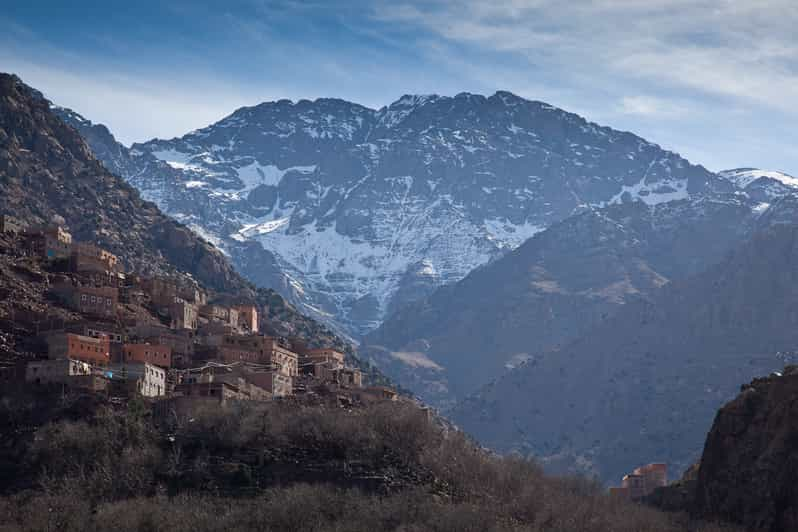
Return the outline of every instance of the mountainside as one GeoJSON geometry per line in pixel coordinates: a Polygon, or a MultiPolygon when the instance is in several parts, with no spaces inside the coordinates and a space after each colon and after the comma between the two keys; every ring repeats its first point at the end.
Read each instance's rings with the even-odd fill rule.
{"type": "Polygon", "coordinates": [[[639,202],[627,202],[602,209],[590,210],[553,225],[504,257],[471,273],[462,281],[439,289],[433,295],[392,315],[375,331],[366,337],[361,351],[378,361],[380,367],[428,401],[445,408],[511,368],[535,359],[542,353],[573,341],[601,324],[630,302],[649,299],[659,288],[671,280],[693,275],[720,261],[731,248],[749,234],[757,213],[751,208],[756,204],[739,195],[678,201],[652,206],[639,202]]]}
{"type": "Polygon", "coordinates": [[[602,127],[544,103],[528,101],[503,91],[488,97],[463,93],[454,97],[406,96],[379,111],[336,99],[293,102],[286,100],[242,108],[215,124],[172,140],[154,140],[125,149],[102,129],[63,109],[63,117],[81,129],[100,158],[169,214],[193,228],[229,254],[242,272],[259,285],[274,287],[311,313],[339,324],[356,336],[376,328],[388,313],[431,293],[436,287],[458,281],[475,268],[505,254],[541,230],[579,210],[635,198],[651,205],[704,193],[734,190],[733,184],[634,135],[602,127]]]}
{"type": "Polygon", "coordinates": [[[772,206],[758,221],[754,237],[719,264],[688,280],[671,282],[648,301],[633,301],[585,336],[557,350],[547,352],[503,376],[461,404],[452,413],[453,419],[485,444],[500,450],[516,449],[545,457],[551,467],[565,466],[592,471],[605,480],[616,480],[633,466],[654,461],[667,463],[677,472],[695,462],[708,426],[717,408],[734,394],[737,384],[784,365],[784,353],[792,351],[798,340],[798,278],[798,198],[789,195],[772,206]]]}
{"type": "Polygon", "coordinates": [[[324,327],[300,314],[273,291],[255,288],[238,274],[225,256],[186,227],[163,214],[156,205],[142,199],[133,187],[111,173],[96,159],[80,135],[51,112],[50,105],[38,92],[25,85],[15,76],[0,73],[0,212],[13,215],[31,224],[49,222],[56,216],[62,217],[76,240],[95,243],[118,255],[128,269],[144,274],[190,277],[206,287],[228,297],[257,301],[268,307],[275,333],[299,335],[344,348],[345,344],[324,327]]]}

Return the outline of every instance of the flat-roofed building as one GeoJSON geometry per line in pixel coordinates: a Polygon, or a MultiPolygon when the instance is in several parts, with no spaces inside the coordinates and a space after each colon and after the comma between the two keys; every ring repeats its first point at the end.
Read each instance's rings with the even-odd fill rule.
{"type": "Polygon", "coordinates": [[[52,260],[65,258],[69,258],[72,250],[72,236],[66,229],[56,223],[42,227],[32,228],[26,231],[34,254],[48,260],[52,260]]]}
{"type": "Polygon", "coordinates": [[[152,398],[166,396],[167,384],[167,372],[164,368],[148,363],[132,362],[130,363],[116,363],[109,365],[106,371],[106,375],[109,379],[132,383],[134,388],[137,393],[145,397],[152,398]]]}
{"type": "Polygon", "coordinates": [[[84,315],[99,318],[112,318],[116,317],[118,301],[118,289],[113,287],[76,286],[64,283],[54,287],[53,292],[72,309],[84,315]]]}
{"type": "Polygon", "coordinates": [[[240,305],[234,308],[238,313],[238,319],[239,327],[244,331],[252,333],[257,333],[259,329],[257,308],[253,305],[240,305]]]}
{"type": "Polygon", "coordinates": [[[89,363],[74,359],[66,358],[42,360],[31,361],[27,363],[25,371],[25,381],[31,383],[44,385],[54,383],[65,384],[70,377],[85,375],[91,375],[92,371],[92,367],[89,363]]]}
{"type": "Polygon", "coordinates": [[[94,365],[99,365],[106,366],[110,361],[110,340],[106,337],[96,338],[70,333],[55,333],[47,336],[48,352],[49,359],[70,359],[79,360],[94,365]]]}
{"type": "Polygon", "coordinates": [[[141,363],[147,363],[166,368],[172,367],[172,352],[170,346],[146,343],[124,343],[122,349],[122,362],[127,364],[136,362],[141,363]]]}

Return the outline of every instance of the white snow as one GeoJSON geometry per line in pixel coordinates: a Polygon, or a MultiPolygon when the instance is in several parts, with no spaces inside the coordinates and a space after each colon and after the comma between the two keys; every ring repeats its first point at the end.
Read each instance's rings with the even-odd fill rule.
{"type": "Polygon", "coordinates": [[[645,175],[639,182],[632,185],[623,185],[621,190],[607,202],[604,202],[598,205],[603,206],[619,203],[623,200],[622,196],[628,192],[633,200],[638,200],[642,201],[648,205],[655,205],[667,202],[685,199],[689,197],[687,189],[687,179],[682,179],[662,180],[649,183],[646,182],[645,175]]]}
{"type": "Polygon", "coordinates": [[[719,175],[731,181],[741,188],[744,188],[754,181],[762,177],[770,178],[790,187],[798,188],[798,179],[783,172],[779,171],[766,170],[747,168],[742,169],[736,169],[719,172],[719,175]]]}
{"type": "Polygon", "coordinates": [[[497,243],[500,248],[505,248],[514,249],[546,228],[543,226],[526,222],[519,225],[513,224],[507,220],[493,219],[487,219],[484,223],[484,228],[488,235],[489,239],[497,243]]]}

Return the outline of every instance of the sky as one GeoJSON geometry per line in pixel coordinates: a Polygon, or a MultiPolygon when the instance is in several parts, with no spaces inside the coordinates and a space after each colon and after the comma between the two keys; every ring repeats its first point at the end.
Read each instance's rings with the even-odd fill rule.
{"type": "Polygon", "coordinates": [[[488,94],[505,89],[526,98],[544,101],[613,128],[631,131],[712,170],[748,166],[780,170],[798,176],[798,52],[798,3],[794,0],[371,0],[231,0],[89,1],[5,0],[0,15],[0,71],[13,72],[54,101],[108,126],[122,143],[178,136],[222,118],[239,107],[282,98],[339,97],[378,109],[407,93],[453,95],[462,92],[488,94]]]}

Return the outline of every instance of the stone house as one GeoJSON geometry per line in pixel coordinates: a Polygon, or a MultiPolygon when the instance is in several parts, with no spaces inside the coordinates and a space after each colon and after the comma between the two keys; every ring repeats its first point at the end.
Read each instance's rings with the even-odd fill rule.
{"type": "Polygon", "coordinates": [[[31,361],[27,363],[25,371],[25,382],[44,385],[53,383],[66,384],[71,377],[92,374],[92,368],[89,363],[74,359],[68,358],[59,358],[59,359],[31,361]]]}
{"type": "Polygon", "coordinates": [[[55,333],[47,336],[48,352],[48,357],[53,360],[60,359],[72,359],[82,361],[94,365],[106,366],[110,361],[110,340],[106,337],[96,338],[70,333],[55,333]]]}

